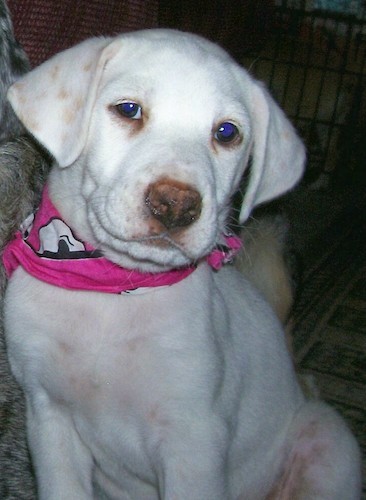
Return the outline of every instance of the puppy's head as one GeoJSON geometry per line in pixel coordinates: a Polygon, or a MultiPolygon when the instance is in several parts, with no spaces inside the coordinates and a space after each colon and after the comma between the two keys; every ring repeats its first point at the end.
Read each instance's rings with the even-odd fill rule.
{"type": "Polygon", "coordinates": [[[56,161],[50,180],[50,192],[58,209],[79,235],[103,251],[106,256],[120,265],[152,271],[184,265],[201,258],[213,248],[225,226],[232,196],[236,190],[251,156],[252,160],[250,180],[241,213],[242,222],[248,217],[253,206],[279,195],[292,187],[301,176],[304,162],[304,148],[291,125],[263,87],[251,77],[217,46],[197,36],[168,30],[150,30],[122,35],[113,39],[100,38],[88,40],[56,56],[31,72],[11,87],[9,98],[18,116],[33,135],[50,151],[56,161]]]}

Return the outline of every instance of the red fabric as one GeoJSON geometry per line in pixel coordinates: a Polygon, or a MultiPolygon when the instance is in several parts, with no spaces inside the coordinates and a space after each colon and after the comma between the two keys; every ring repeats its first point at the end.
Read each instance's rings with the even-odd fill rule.
{"type": "MultiPolygon", "coordinates": [[[[87,243],[77,238],[76,234],[63,221],[60,214],[49,199],[47,185],[43,192],[42,200],[39,209],[35,212],[34,217],[28,217],[21,231],[17,232],[14,239],[5,247],[2,258],[8,277],[20,266],[37,279],[56,286],[72,290],[97,291],[105,293],[144,293],[152,288],[170,286],[184,279],[196,270],[196,266],[192,265],[159,273],[143,272],[123,268],[106,259],[103,255],[87,243]]],[[[220,262],[226,257],[225,253],[220,262]]]]}
{"type": "Polygon", "coordinates": [[[38,0],[8,0],[8,5],[12,16],[15,34],[16,38],[22,45],[31,61],[32,67],[39,64],[56,53],[69,47],[91,36],[104,35],[113,35],[125,31],[147,28],[157,27],[158,21],[158,0],[64,0],[60,1],[38,0]]]}
{"type": "Polygon", "coordinates": [[[263,43],[271,24],[273,0],[247,0],[226,2],[222,0],[212,0],[208,2],[200,2],[196,0],[64,0],[57,1],[43,0],[8,0],[8,5],[12,16],[16,38],[24,47],[33,66],[37,65],[57,53],[91,36],[104,35],[113,35],[125,31],[147,28],[162,27],[170,27],[198,33],[222,45],[235,56],[239,57],[249,50],[258,47],[263,43]]]}

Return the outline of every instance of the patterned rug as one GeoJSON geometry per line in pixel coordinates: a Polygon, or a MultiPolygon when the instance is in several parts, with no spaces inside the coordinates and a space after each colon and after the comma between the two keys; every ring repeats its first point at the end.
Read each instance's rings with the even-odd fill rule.
{"type": "MultiPolygon", "coordinates": [[[[363,452],[364,461],[364,481],[366,476],[366,302],[366,213],[364,204],[339,204],[331,195],[332,202],[325,203],[330,220],[315,216],[319,203],[315,204],[310,198],[306,207],[301,210],[301,223],[296,210],[292,211],[293,225],[297,226],[298,240],[304,244],[297,247],[303,261],[303,281],[300,293],[292,315],[294,350],[299,370],[313,377],[322,397],[338,410],[344,416],[359,442],[363,452]],[[311,219],[314,229],[306,234],[313,234],[311,241],[303,242],[303,226],[310,223],[311,219]]],[[[366,482],[362,499],[366,499],[366,482]]]]}

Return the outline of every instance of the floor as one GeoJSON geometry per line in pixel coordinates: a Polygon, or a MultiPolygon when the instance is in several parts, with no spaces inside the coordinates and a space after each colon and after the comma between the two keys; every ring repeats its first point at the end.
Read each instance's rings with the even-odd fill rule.
{"type": "MultiPolygon", "coordinates": [[[[284,206],[292,225],[291,239],[302,266],[302,280],[292,316],[294,349],[299,370],[313,378],[323,398],[331,404],[343,415],[356,436],[363,452],[364,480],[366,476],[366,209],[366,199],[362,185],[314,190],[308,187],[300,189],[285,200],[284,206]]],[[[366,499],[366,482],[364,482],[363,499],[366,499]]]]}

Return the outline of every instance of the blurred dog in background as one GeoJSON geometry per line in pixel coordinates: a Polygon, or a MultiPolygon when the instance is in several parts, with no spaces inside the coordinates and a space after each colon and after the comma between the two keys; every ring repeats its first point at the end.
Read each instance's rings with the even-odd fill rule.
{"type": "Polygon", "coordinates": [[[24,130],[22,126],[12,110],[10,105],[7,101],[6,94],[8,88],[16,79],[30,69],[28,60],[23,50],[14,37],[12,23],[10,17],[8,8],[5,1],[1,0],[0,3],[0,143],[22,133],[24,130]]]}
{"type": "MultiPolygon", "coordinates": [[[[19,224],[38,202],[38,195],[44,182],[48,163],[47,158],[31,139],[24,135],[24,129],[13,112],[6,98],[7,89],[12,82],[29,70],[29,63],[25,53],[14,38],[11,20],[6,3],[0,0],[0,253],[19,224]]],[[[0,499],[5,500],[33,500],[36,496],[33,476],[26,444],[25,425],[25,411],[23,395],[10,371],[5,350],[2,320],[3,295],[6,282],[2,264],[0,270],[0,433],[0,499]]]]}

